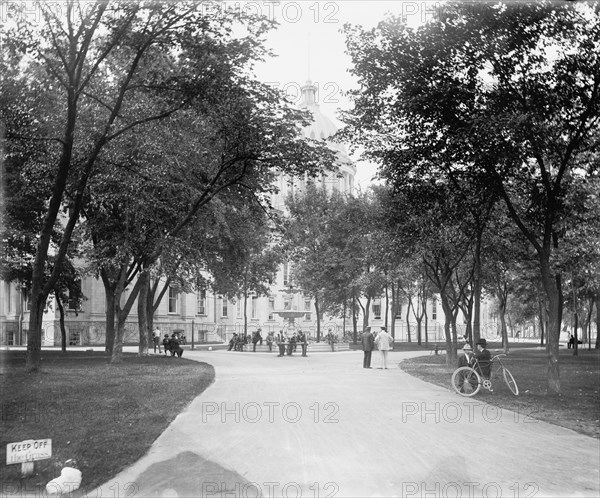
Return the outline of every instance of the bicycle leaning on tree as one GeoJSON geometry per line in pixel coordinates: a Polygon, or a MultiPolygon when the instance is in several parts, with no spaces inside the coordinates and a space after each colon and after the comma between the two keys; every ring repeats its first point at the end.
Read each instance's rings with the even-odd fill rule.
{"type": "Polygon", "coordinates": [[[501,358],[507,354],[500,354],[491,358],[490,371],[489,377],[483,374],[478,359],[471,353],[465,351],[468,366],[462,366],[456,369],[452,375],[452,386],[458,394],[469,397],[475,395],[480,391],[482,387],[493,393],[492,383],[491,379],[501,374],[504,381],[510,390],[514,395],[518,395],[518,387],[514,378],[510,372],[503,364],[501,358]]]}

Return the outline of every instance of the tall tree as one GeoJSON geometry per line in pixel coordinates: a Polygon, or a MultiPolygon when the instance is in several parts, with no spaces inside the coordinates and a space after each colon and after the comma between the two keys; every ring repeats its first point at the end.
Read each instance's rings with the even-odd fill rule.
{"type": "Polygon", "coordinates": [[[560,393],[558,352],[562,307],[561,272],[552,263],[552,254],[558,250],[563,235],[558,223],[562,215],[564,196],[571,176],[589,176],[590,168],[582,160],[595,146],[600,117],[600,61],[597,46],[600,35],[600,13],[598,4],[567,4],[538,3],[502,5],[482,4],[476,10],[462,4],[449,5],[441,17],[414,31],[406,26],[400,18],[390,17],[370,32],[347,26],[348,46],[362,90],[355,93],[355,109],[348,118],[352,131],[373,157],[381,161],[391,181],[432,171],[430,166],[442,162],[455,168],[469,168],[486,174],[505,203],[511,218],[535,250],[549,312],[548,351],[548,393],[560,393]]]}

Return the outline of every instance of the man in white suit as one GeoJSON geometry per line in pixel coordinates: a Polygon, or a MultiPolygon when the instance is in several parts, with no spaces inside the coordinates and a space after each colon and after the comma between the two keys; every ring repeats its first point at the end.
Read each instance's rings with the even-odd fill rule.
{"type": "Polygon", "coordinates": [[[387,332],[386,327],[382,326],[380,331],[375,340],[375,342],[381,354],[381,368],[388,369],[387,358],[388,352],[391,348],[391,344],[393,343],[393,339],[389,333],[387,332]]]}

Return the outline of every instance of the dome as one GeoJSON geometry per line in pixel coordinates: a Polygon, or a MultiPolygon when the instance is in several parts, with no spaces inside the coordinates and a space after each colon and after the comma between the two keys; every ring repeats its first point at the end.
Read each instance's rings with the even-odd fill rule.
{"type": "Polygon", "coordinates": [[[327,141],[330,148],[338,152],[340,157],[339,158],[342,163],[351,163],[345,147],[343,144],[328,140],[332,136],[339,130],[331,119],[330,119],[322,113],[319,106],[316,101],[316,95],[317,87],[311,81],[307,81],[305,85],[301,88],[302,94],[301,108],[307,109],[312,113],[313,119],[312,123],[304,128],[302,132],[305,137],[318,140],[323,139],[327,141]]]}

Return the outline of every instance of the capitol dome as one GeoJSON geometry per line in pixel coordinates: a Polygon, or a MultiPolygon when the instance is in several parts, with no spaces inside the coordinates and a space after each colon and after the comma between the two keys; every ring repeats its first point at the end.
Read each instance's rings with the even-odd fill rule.
{"type": "Polygon", "coordinates": [[[352,177],[355,173],[355,168],[352,164],[345,147],[343,144],[329,140],[338,130],[337,126],[333,122],[333,121],[322,113],[316,100],[317,88],[311,81],[307,81],[305,85],[301,88],[302,94],[302,100],[300,106],[303,109],[307,109],[312,113],[313,119],[312,123],[304,128],[302,132],[306,138],[315,139],[322,139],[326,140],[330,148],[337,151],[339,164],[349,166],[352,171],[352,177]]]}

